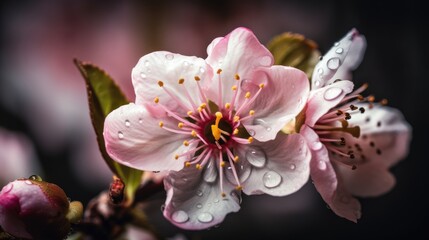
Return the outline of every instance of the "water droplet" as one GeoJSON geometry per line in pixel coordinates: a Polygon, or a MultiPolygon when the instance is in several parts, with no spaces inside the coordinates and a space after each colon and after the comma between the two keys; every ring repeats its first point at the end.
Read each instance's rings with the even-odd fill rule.
{"type": "Polygon", "coordinates": [[[199,189],[196,193],[196,195],[200,197],[203,196],[203,192],[200,190],[199,189]]]}
{"type": "Polygon", "coordinates": [[[183,64],[186,68],[187,67],[189,66],[189,63],[186,61],[184,61],[183,64]]]}
{"type": "Polygon", "coordinates": [[[273,171],[267,171],[263,176],[263,178],[262,179],[265,186],[265,187],[269,188],[273,188],[279,186],[282,180],[282,177],[277,172],[273,171]]]}
{"type": "Polygon", "coordinates": [[[178,210],[173,213],[171,217],[173,221],[174,221],[178,223],[183,223],[187,221],[188,221],[189,217],[187,213],[182,210],[178,210]]]}
{"type": "Polygon", "coordinates": [[[143,122],[143,121],[140,117],[138,121],[141,125],[143,122]]]}
{"type": "Polygon", "coordinates": [[[327,67],[332,70],[335,70],[339,68],[340,64],[340,59],[338,58],[333,58],[329,59],[327,63],[327,67]]]}
{"type": "MultiPolygon", "coordinates": [[[[249,177],[251,173],[252,169],[251,164],[247,161],[244,160],[242,161],[239,160],[239,163],[234,165],[236,171],[239,178],[240,182],[242,182],[246,181],[249,177]]],[[[225,173],[227,180],[231,182],[229,183],[235,184],[237,183],[233,174],[232,167],[230,166],[226,169],[225,173]]]]}
{"type": "Polygon", "coordinates": [[[333,87],[328,89],[327,89],[324,94],[324,98],[327,100],[333,100],[340,96],[342,92],[342,89],[341,88],[333,87]]]}
{"type": "Polygon", "coordinates": [[[123,139],[124,138],[124,134],[120,131],[118,131],[118,137],[119,139],[123,139]]]}
{"type": "Polygon", "coordinates": [[[271,127],[265,120],[261,119],[255,119],[254,122],[254,124],[258,124],[266,128],[264,129],[269,132],[270,131],[273,129],[271,127]]]}
{"type": "Polygon", "coordinates": [[[40,176],[36,175],[31,175],[29,178],[29,180],[39,181],[43,181],[43,180],[40,176]]]}
{"type": "Polygon", "coordinates": [[[246,158],[250,164],[251,164],[256,167],[260,167],[259,168],[264,166],[266,162],[266,155],[264,151],[261,148],[257,147],[249,147],[249,148],[246,153],[246,158]]]}
{"type": "Polygon", "coordinates": [[[150,66],[150,63],[147,59],[144,63],[144,64],[146,67],[150,66]]]}
{"type": "Polygon", "coordinates": [[[317,71],[317,73],[320,75],[324,73],[322,72],[324,72],[322,68],[319,68],[317,71]]]}
{"type": "Polygon", "coordinates": [[[321,82],[318,80],[315,81],[315,86],[318,87],[321,85],[321,82]]]}
{"type": "Polygon", "coordinates": [[[207,207],[211,207],[212,204],[211,203],[207,203],[207,207]]]}
{"type": "Polygon", "coordinates": [[[219,201],[219,199],[215,199],[214,202],[214,203],[218,203],[219,201]]]}
{"type": "Polygon", "coordinates": [[[268,131],[271,131],[272,128],[271,127],[267,127],[266,130],[266,131],[270,132],[268,131]]]}
{"type": "Polygon", "coordinates": [[[296,165],[294,164],[292,164],[289,166],[290,170],[295,170],[296,169],[296,165]]]}
{"type": "Polygon", "coordinates": [[[13,188],[13,183],[10,183],[4,187],[3,188],[1,191],[2,193],[6,193],[10,192],[13,188]]]}
{"type": "Polygon", "coordinates": [[[206,182],[213,183],[216,179],[218,174],[217,171],[216,167],[214,165],[213,161],[210,161],[205,170],[204,171],[203,178],[206,182]]]}
{"type": "Polygon", "coordinates": [[[249,129],[248,132],[250,136],[255,136],[255,131],[253,129],[249,129]]]}
{"type": "Polygon", "coordinates": [[[142,79],[146,79],[147,75],[146,74],[142,72],[140,75],[142,79]]]}
{"type": "Polygon", "coordinates": [[[212,221],[213,221],[213,215],[207,212],[205,212],[198,215],[198,221],[202,222],[203,223],[208,223],[212,221]]]}
{"type": "Polygon", "coordinates": [[[340,43],[339,42],[335,42],[334,45],[335,46],[339,46],[340,43]]]}
{"type": "Polygon", "coordinates": [[[25,180],[24,182],[28,185],[32,185],[33,183],[29,180],[25,180]]]}
{"type": "Polygon", "coordinates": [[[339,47],[341,48],[337,48],[335,52],[339,54],[342,54],[344,50],[342,49],[344,48],[339,47]]]}
{"type": "Polygon", "coordinates": [[[326,162],[321,160],[318,162],[318,168],[321,170],[325,170],[327,167],[326,162]]]}
{"type": "Polygon", "coordinates": [[[242,202],[242,198],[240,193],[240,196],[239,193],[238,195],[236,191],[232,191],[230,194],[232,198],[236,199],[239,204],[243,203],[242,202]]]}
{"type": "Polygon", "coordinates": [[[316,151],[321,149],[322,147],[322,143],[319,141],[315,142],[314,142],[311,147],[312,150],[316,151]]]}
{"type": "Polygon", "coordinates": [[[265,56],[260,59],[260,64],[264,66],[270,66],[272,61],[272,58],[269,56],[265,56]]]}
{"type": "Polygon", "coordinates": [[[167,60],[171,60],[174,59],[174,55],[170,53],[169,53],[165,55],[165,57],[167,60]]]}
{"type": "Polygon", "coordinates": [[[205,72],[205,68],[201,67],[199,69],[200,73],[204,73],[205,72]]]}
{"type": "Polygon", "coordinates": [[[129,120],[125,120],[125,125],[126,127],[130,127],[131,124],[129,120]]]}
{"type": "Polygon", "coordinates": [[[200,203],[199,203],[195,206],[199,209],[203,208],[202,207],[202,204],[200,203]]]}

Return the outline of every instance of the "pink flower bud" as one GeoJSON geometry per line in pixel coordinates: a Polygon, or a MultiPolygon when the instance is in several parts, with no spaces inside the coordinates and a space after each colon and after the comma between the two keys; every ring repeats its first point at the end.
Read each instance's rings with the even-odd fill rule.
{"type": "Polygon", "coordinates": [[[0,226],[6,232],[18,238],[35,239],[64,239],[70,230],[70,211],[75,215],[76,209],[70,209],[75,204],[70,204],[64,191],[57,185],[41,181],[40,177],[30,177],[30,179],[18,179],[4,186],[0,193],[0,226]]]}

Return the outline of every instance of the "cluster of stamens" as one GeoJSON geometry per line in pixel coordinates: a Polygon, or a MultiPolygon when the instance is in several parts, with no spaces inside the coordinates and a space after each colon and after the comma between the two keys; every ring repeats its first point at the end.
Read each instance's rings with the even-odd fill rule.
{"type": "MultiPolygon", "coordinates": [[[[234,149],[237,145],[244,144],[250,144],[254,140],[242,125],[242,122],[250,119],[255,115],[255,110],[250,110],[247,114],[243,113],[254,101],[258,96],[264,87],[264,84],[259,84],[259,89],[253,96],[249,91],[241,95],[241,89],[236,85],[232,86],[233,95],[230,102],[223,103],[221,69],[217,69],[218,93],[218,98],[213,101],[209,100],[200,84],[201,78],[195,75],[194,79],[198,89],[199,104],[194,101],[184,83],[186,79],[180,78],[177,83],[183,87],[183,92],[186,97],[185,101],[182,100],[166,87],[162,81],[158,81],[158,85],[177,103],[181,109],[186,112],[186,116],[180,116],[162,104],[159,97],[154,98],[154,102],[166,112],[169,116],[177,121],[177,126],[166,126],[164,122],[159,122],[159,127],[176,134],[182,134],[190,137],[182,143],[184,146],[189,147],[187,151],[175,154],[174,160],[183,160],[185,167],[195,166],[197,169],[201,169],[210,161],[215,161],[219,170],[219,175],[222,197],[226,196],[223,190],[223,170],[228,163],[236,180],[236,190],[241,190],[242,188],[236,169],[235,164],[239,161],[239,157],[234,154],[234,149]],[[244,100],[240,102],[238,98],[244,96],[244,100]]],[[[237,83],[241,81],[240,76],[236,73],[234,78],[237,83]]]]}

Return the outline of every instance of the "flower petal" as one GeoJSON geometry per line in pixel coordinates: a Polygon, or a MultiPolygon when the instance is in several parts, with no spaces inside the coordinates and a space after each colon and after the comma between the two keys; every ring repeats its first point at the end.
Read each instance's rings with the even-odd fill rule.
{"type": "Polygon", "coordinates": [[[158,126],[161,119],[167,126],[171,118],[159,119],[153,118],[143,106],[130,103],[119,108],[111,112],[105,119],[104,132],[104,137],[107,151],[114,160],[122,164],[135,168],[148,171],[179,170],[183,167],[183,159],[175,160],[174,155],[180,153],[189,148],[182,145],[184,139],[190,138],[190,135],[178,134],[174,134],[158,126]]]}
{"type": "Polygon", "coordinates": [[[306,140],[311,151],[312,157],[310,164],[310,175],[317,190],[325,201],[336,214],[349,220],[355,222],[360,218],[360,203],[347,192],[342,186],[340,181],[337,177],[335,170],[330,162],[327,149],[319,140],[318,135],[310,128],[304,125],[301,129],[300,134],[302,134],[306,140]]]}
{"type": "Polygon", "coordinates": [[[250,175],[243,184],[243,192],[249,195],[265,193],[275,196],[283,196],[288,195],[297,191],[308,181],[309,175],[309,163],[311,156],[302,136],[298,134],[288,135],[279,133],[275,140],[266,142],[259,142],[255,141],[252,145],[238,149],[238,155],[242,161],[247,161],[253,166],[250,175]],[[265,158],[264,164],[261,164],[261,158],[265,158]],[[256,153],[255,157],[255,151],[261,151],[261,153],[256,153]],[[259,156],[259,159],[254,158],[259,156]],[[254,162],[259,161],[259,164],[254,162]]]}
{"type": "Polygon", "coordinates": [[[208,46],[207,49],[207,54],[210,55],[212,54],[213,48],[225,37],[219,37],[215,38],[208,46]]]}
{"type": "Polygon", "coordinates": [[[223,103],[231,101],[233,95],[232,86],[240,83],[235,80],[237,74],[241,80],[252,79],[253,69],[257,67],[268,67],[272,65],[274,61],[272,54],[262,45],[253,33],[253,32],[245,28],[237,28],[222,39],[215,39],[209,47],[208,50],[209,55],[206,60],[215,72],[219,69],[222,70],[218,77],[216,75],[208,88],[210,90],[208,94],[210,99],[213,101],[218,101],[219,81],[222,81],[222,87],[223,103]]]}
{"type": "MultiPolygon", "coordinates": [[[[246,113],[251,109],[256,112],[250,121],[246,121],[242,124],[249,130],[252,130],[256,133],[252,136],[259,141],[264,141],[273,140],[277,134],[286,124],[297,116],[301,111],[306,103],[309,91],[309,85],[307,77],[305,73],[295,68],[280,66],[274,66],[266,70],[264,69],[256,73],[254,79],[246,83],[245,89],[259,89],[259,83],[265,84],[260,93],[252,104],[243,111],[246,113]],[[265,81],[261,82],[263,78],[265,81]]],[[[249,91],[254,95],[257,91],[249,91]]]]}
{"type": "Polygon", "coordinates": [[[318,120],[332,108],[338,105],[342,100],[346,94],[350,93],[353,89],[353,82],[346,80],[338,81],[319,89],[311,91],[309,99],[307,103],[306,115],[306,119],[305,123],[312,128],[318,120]]]}
{"type": "MultiPolygon", "coordinates": [[[[193,167],[186,167],[178,172],[171,171],[168,176],[164,179],[164,185],[167,192],[167,196],[165,208],[163,213],[166,218],[175,225],[181,228],[195,230],[208,228],[221,223],[227,214],[231,212],[237,212],[240,208],[240,203],[241,199],[240,195],[228,181],[223,180],[223,189],[226,194],[225,198],[221,196],[220,183],[219,178],[212,182],[210,178],[209,181],[204,180],[204,175],[206,170],[199,170],[193,167]]],[[[208,160],[213,163],[214,159],[208,160]]]]}
{"type": "Polygon", "coordinates": [[[153,101],[155,97],[159,97],[159,101],[170,110],[182,116],[186,116],[187,112],[205,101],[200,94],[195,78],[197,75],[202,82],[207,81],[212,78],[213,71],[202,58],[185,56],[164,51],[159,51],[148,54],[142,57],[132,71],[132,80],[136,95],[136,104],[140,104],[153,101]],[[163,81],[163,87],[159,87],[158,81],[163,81]],[[183,83],[179,85],[179,79],[184,79],[183,83]],[[168,90],[172,95],[167,94],[168,90]]]}
{"type": "Polygon", "coordinates": [[[337,79],[348,80],[352,80],[351,71],[355,70],[359,65],[363,57],[366,47],[366,41],[364,36],[359,34],[355,28],[350,31],[325,54],[321,60],[315,67],[312,77],[312,89],[316,89],[321,88],[331,83],[337,79]]]}

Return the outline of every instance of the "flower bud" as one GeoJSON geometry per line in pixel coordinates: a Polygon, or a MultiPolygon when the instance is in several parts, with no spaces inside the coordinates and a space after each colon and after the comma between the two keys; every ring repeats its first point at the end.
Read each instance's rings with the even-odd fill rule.
{"type": "Polygon", "coordinates": [[[42,181],[40,177],[33,176],[28,179],[18,179],[4,186],[0,193],[0,225],[3,230],[11,235],[18,238],[33,239],[64,239],[70,231],[70,223],[76,222],[82,215],[83,208],[81,202],[73,202],[70,204],[65,192],[57,185],[42,181]]]}

